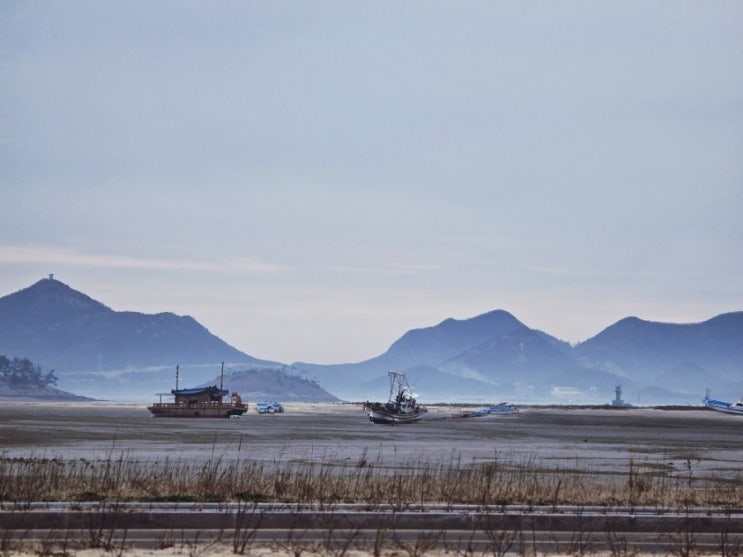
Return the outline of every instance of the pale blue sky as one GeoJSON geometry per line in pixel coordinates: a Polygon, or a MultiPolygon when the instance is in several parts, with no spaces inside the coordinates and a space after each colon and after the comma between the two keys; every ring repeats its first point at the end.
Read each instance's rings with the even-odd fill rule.
{"type": "Polygon", "coordinates": [[[23,288],[50,274],[117,310],[189,314],[235,347],[260,358],[321,363],[354,362],[378,355],[407,330],[504,308],[528,325],[569,341],[582,341],[629,314],[656,321],[694,322],[743,306],[743,2],[689,2],[290,2],[4,1],[0,5],[0,296],[23,288]]]}

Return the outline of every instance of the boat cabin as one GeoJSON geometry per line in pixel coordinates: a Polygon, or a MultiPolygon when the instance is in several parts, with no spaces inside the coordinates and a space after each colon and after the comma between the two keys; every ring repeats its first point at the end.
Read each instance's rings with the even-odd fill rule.
{"type": "Polygon", "coordinates": [[[185,406],[194,406],[217,403],[221,403],[224,396],[228,395],[229,391],[221,389],[215,386],[207,386],[209,387],[175,390],[170,390],[175,398],[175,404],[185,406]]]}

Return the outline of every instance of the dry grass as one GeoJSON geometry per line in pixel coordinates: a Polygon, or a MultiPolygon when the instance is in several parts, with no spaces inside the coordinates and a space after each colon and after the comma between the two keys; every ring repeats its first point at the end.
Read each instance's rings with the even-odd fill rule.
{"type": "Polygon", "coordinates": [[[0,502],[61,501],[108,501],[279,502],[329,504],[340,503],[393,504],[401,507],[418,504],[545,505],[654,506],[685,508],[712,506],[726,508],[738,507],[743,499],[743,472],[736,478],[695,477],[692,473],[681,474],[657,465],[630,462],[623,473],[575,469],[549,469],[531,460],[520,462],[495,457],[487,462],[463,462],[457,459],[419,463],[412,460],[395,467],[370,460],[365,452],[355,461],[340,465],[336,462],[271,462],[213,459],[197,462],[178,460],[144,462],[129,459],[123,454],[96,461],[37,458],[0,458],[0,502]]]}
{"type": "MultiPolygon", "coordinates": [[[[119,502],[239,502],[239,520],[215,539],[197,533],[195,539],[163,539],[160,546],[170,549],[163,555],[199,555],[352,556],[408,556],[539,555],[542,545],[517,523],[505,528],[489,525],[488,517],[506,505],[563,505],[621,507],[631,506],[676,508],[713,507],[735,509],[743,498],[743,478],[698,478],[691,474],[678,475],[671,467],[631,462],[624,472],[598,473],[594,470],[548,469],[533,460],[515,461],[504,458],[464,462],[458,459],[418,463],[413,460],[393,467],[363,453],[354,462],[267,462],[215,458],[198,462],[185,460],[137,461],[122,454],[95,461],[39,458],[0,458],[0,505],[10,503],[14,509],[34,501],[99,501],[103,510],[119,502]],[[409,531],[379,530],[375,542],[357,538],[358,530],[340,531],[333,515],[327,525],[313,525],[325,532],[321,540],[306,537],[307,525],[300,524],[268,547],[253,539],[261,520],[256,503],[271,502],[325,505],[336,503],[363,503],[371,508],[392,505],[401,510],[423,504],[483,505],[477,529],[487,535],[486,545],[475,551],[467,540],[448,540],[444,530],[423,530],[411,537],[409,531]]],[[[111,555],[115,557],[144,554],[128,547],[127,533],[114,524],[100,524],[88,531],[70,530],[37,544],[6,530],[0,544],[0,554],[42,557],[84,555],[111,555]]],[[[583,530],[579,522],[571,538],[555,552],[561,554],[628,557],[640,555],[628,540],[607,526],[606,532],[583,530]]],[[[694,532],[680,526],[663,540],[664,554],[694,557],[705,554],[698,546],[694,532]]],[[[731,557],[743,555],[740,537],[727,539],[723,530],[719,538],[719,554],[731,557]]]]}

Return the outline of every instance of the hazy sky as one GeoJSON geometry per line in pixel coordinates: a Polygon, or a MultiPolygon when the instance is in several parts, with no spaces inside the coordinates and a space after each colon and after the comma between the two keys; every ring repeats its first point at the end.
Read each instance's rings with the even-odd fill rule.
{"type": "Polygon", "coordinates": [[[655,321],[692,322],[743,308],[743,1],[484,2],[164,1],[2,1],[0,5],[0,296],[25,288],[49,274],[117,310],[190,315],[223,339],[253,356],[285,362],[354,363],[380,354],[407,330],[505,308],[527,325],[571,342],[582,341],[629,314],[655,321]]]}

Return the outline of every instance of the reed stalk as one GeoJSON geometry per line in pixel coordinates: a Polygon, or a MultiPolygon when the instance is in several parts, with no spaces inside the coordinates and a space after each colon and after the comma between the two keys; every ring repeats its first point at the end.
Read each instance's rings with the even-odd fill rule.
{"type": "Polygon", "coordinates": [[[278,502],[324,504],[344,503],[391,504],[401,508],[421,504],[536,505],[657,506],[683,508],[710,506],[735,508],[743,499],[743,473],[733,478],[675,475],[657,464],[629,461],[625,473],[575,469],[551,469],[531,460],[520,462],[495,458],[487,462],[464,462],[458,458],[438,462],[408,463],[390,466],[375,462],[340,464],[331,460],[320,462],[263,462],[215,457],[201,463],[171,459],[160,462],[144,462],[131,459],[125,454],[111,455],[102,460],[66,460],[55,458],[0,458],[0,503],[20,504],[33,501],[109,501],[278,502]]]}

